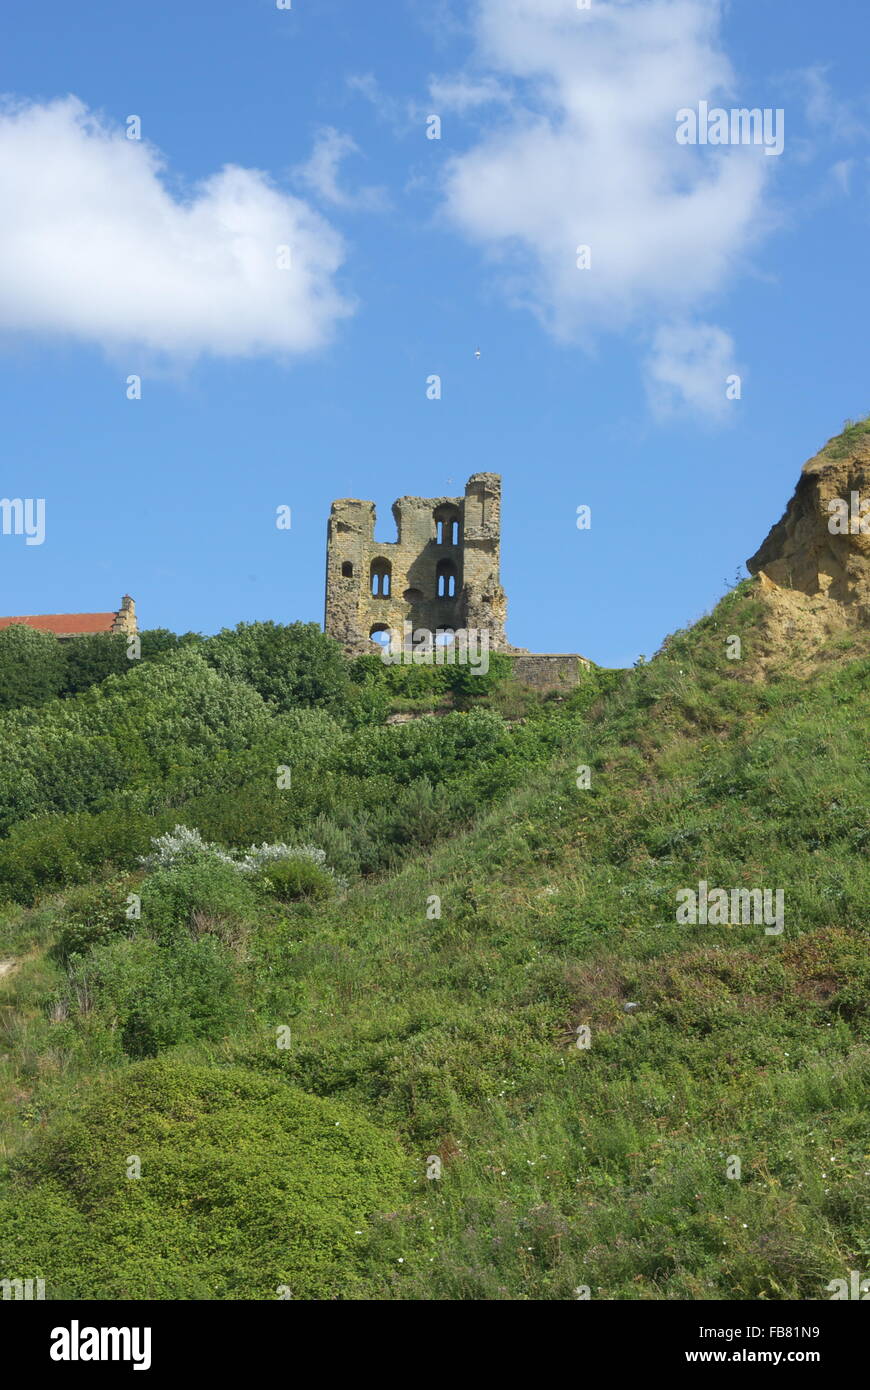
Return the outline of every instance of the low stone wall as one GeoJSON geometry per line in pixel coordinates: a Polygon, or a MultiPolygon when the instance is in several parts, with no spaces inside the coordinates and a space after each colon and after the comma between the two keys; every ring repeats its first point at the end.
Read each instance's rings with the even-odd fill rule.
{"type": "Polygon", "coordinates": [[[519,681],[538,690],[569,689],[578,683],[580,669],[590,667],[592,663],[578,654],[530,654],[512,656],[514,674],[519,681]]]}

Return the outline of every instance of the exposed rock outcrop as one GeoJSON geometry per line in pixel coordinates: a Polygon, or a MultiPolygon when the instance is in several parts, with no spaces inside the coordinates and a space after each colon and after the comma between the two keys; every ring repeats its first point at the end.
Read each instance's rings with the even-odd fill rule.
{"type": "Polygon", "coordinates": [[[870,419],[848,428],[805,464],[792,498],[781,520],[773,527],[757,552],[747,562],[747,569],[760,580],[759,595],[765,606],[764,634],[768,657],[788,646],[798,659],[803,651],[806,656],[840,630],[870,627],[870,419]]]}

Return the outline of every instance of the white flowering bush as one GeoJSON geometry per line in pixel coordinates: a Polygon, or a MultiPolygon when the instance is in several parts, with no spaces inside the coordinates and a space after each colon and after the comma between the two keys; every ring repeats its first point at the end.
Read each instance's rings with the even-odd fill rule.
{"type": "Polygon", "coordinates": [[[305,862],[315,866],[333,880],[336,889],[343,889],[346,885],[326,863],[326,852],[312,844],[290,845],[280,843],[253,845],[246,851],[228,851],[215,844],[204,841],[198,830],[179,824],[171,831],[152,839],[153,852],[139,861],[148,870],[169,869],[204,860],[226,864],[242,874],[259,874],[269,866],[281,861],[305,862]]]}
{"type": "Polygon", "coordinates": [[[258,846],[251,846],[237,865],[244,871],[256,872],[271,862],[286,859],[302,859],[315,864],[320,867],[326,867],[326,858],[325,851],[313,845],[308,844],[289,846],[283,843],[269,844],[265,842],[258,846]]]}
{"type": "Polygon", "coordinates": [[[183,863],[187,863],[204,858],[214,859],[239,867],[233,856],[216,845],[204,841],[199,831],[178,823],[172,831],[152,839],[153,853],[139,860],[148,870],[173,868],[183,863]]]}

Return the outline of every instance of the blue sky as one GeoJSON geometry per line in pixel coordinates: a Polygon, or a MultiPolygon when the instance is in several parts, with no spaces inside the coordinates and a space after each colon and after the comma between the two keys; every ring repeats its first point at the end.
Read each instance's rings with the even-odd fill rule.
{"type": "Polygon", "coordinates": [[[256,618],[322,620],[325,526],[333,497],[373,498],[386,540],[395,496],[461,493],[467,475],[485,469],[503,474],[503,561],[511,640],[536,651],[579,651],[606,665],[626,665],[711,607],[784,510],[802,463],[850,418],[868,413],[870,114],[866,0],[732,0],[593,0],[586,14],[571,0],[390,1],[295,0],[288,11],[267,0],[151,0],[147,6],[8,2],[0,19],[0,198],[0,408],[4,427],[2,496],[46,498],[45,543],[0,534],[1,613],[107,610],[132,593],[143,625],[209,631],[256,618]],[[677,146],[674,113],[701,102],[784,110],[785,149],[677,146]],[[741,375],[741,399],[725,400],[725,376],[741,375]],[[291,531],[275,528],[278,506],[292,507],[291,531]],[[141,376],[142,400],[127,400],[127,376],[141,376]],[[592,507],[591,529],[577,531],[577,505],[592,507]],[[275,267],[276,246],[291,246],[290,270],[275,267]],[[591,268],[576,268],[578,244],[591,245],[591,268]],[[125,138],[129,116],[141,117],[141,141],[125,138]],[[442,377],[441,400],[425,395],[430,374],[442,377]],[[425,138],[431,114],[441,117],[441,139],[425,138]]]}

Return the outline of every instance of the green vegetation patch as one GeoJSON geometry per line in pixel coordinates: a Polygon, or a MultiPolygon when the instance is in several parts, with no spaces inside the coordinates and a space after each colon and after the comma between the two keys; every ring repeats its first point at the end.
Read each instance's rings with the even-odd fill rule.
{"type": "Polygon", "coordinates": [[[406,1161],[393,1138],[339,1104],[308,1096],[277,1079],[264,1079],[239,1068],[222,1069],[160,1060],[133,1065],[113,1080],[93,1087],[87,1103],[57,1131],[40,1139],[26,1159],[17,1162],[0,1211],[0,1268],[11,1277],[18,1271],[45,1279],[47,1298],[170,1299],[350,1298],[359,1290],[359,1259],[371,1214],[388,1211],[402,1200],[406,1161]]]}

